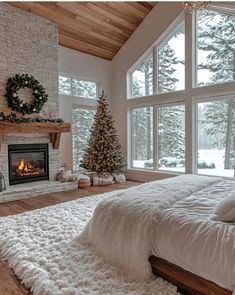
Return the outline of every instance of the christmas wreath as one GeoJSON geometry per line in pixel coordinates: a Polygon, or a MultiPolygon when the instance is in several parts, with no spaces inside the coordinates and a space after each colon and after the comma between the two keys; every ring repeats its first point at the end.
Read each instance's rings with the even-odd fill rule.
{"type": "Polygon", "coordinates": [[[13,110],[19,112],[24,115],[26,114],[39,113],[47,100],[48,100],[48,96],[43,86],[35,79],[31,76],[27,74],[21,74],[23,75],[16,74],[13,78],[9,78],[7,84],[5,97],[7,98],[8,106],[13,110]],[[24,102],[18,95],[17,92],[18,91],[22,88],[24,89],[26,87],[32,89],[33,93],[33,99],[31,103],[24,102]]]}

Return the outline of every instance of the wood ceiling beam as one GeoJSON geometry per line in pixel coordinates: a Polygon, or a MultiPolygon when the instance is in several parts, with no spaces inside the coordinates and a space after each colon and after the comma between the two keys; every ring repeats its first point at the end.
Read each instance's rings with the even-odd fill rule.
{"type": "Polygon", "coordinates": [[[45,6],[49,8],[54,10],[56,12],[63,14],[72,14],[73,16],[72,18],[76,20],[79,23],[90,26],[91,27],[97,27],[97,25],[103,30],[110,30],[118,33],[126,37],[127,37],[131,34],[125,28],[121,28],[113,25],[107,22],[101,21],[96,17],[92,16],[91,14],[82,12],[76,5],[78,3],[74,2],[41,2],[40,5],[45,6]]]}
{"type": "Polygon", "coordinates": [[[123,17],[129,17],[127,18],[132,19],[139,24],[143,19],[144,18],[140,16],[133,11],[131,6],[130,6],[123,2],[105,2],[103,3],[107,3],[108,6],[114,9],[115,9],[121,13],[123,17]]]}
{"type": "Polygon", "coordinates": [[[129,35],[131,34],[133,30],[135,30],[136,26],[129,24],[126,22],[127,25],[123,25],[119,23],[115,22],[115,20],[109,17],[104,16],[103,13],[97,13],[97,12],[90,9],[78,2],[57,2],[57,5],[76,14],[76,18],[78,21],[80,17],[83,18],[87,19],[91,21],[96,24],[104,26],[109,29],[114,30],[120,33],[121,32],[127,33],[129,35]]]}
{"type": "Polygon", "coordinates": [[[130,30],[135,30],[138,24],[131,19],[125,18],[123,18],[123,15],[118,11],[108,6],[107,3],[100,2],[96,3],[94,2],[87,4],[89,3],[84,2],[80,2],[76,4],[81,8],[88,10],[86,11],[91,11],[94,13],[98,13],[96,14],[101,15],[106,18],[110,20],[112,20],[118,24],[119,24],[129,29],[130,30]]]}
{"type": "Polygon", "coordinates": [[[79,25],[74,24],[74,21],[70,18],[64,15],[54,11],[45,6],[42,5],[36,2],[10,2],[12,6],[13,5],[24,10],[29,11],[36,14],[40,16],[48,19],[61,25],[63,25],[69,28],[72,28],[81,32],[88,33],[89,33],[90,29],[84,26],[79,25]]]}
{"type": "Polygon", "coordinates": [[[137,17],[137,16],[141,18],[142,21],[144,19],[147,14],[147,13],[140,10],[138,6],[136,8],[136,3],[134,2],[121,2],[117,3],[119,5],[123,8],[121,9],[126,9],[128,11],[129,9],[130,13],[131,13],[137,17]]]}
{"type": "Polygon", "coordinates": [[[111,44],[109,44],[95,37],[91,38],[85,34],[80,34],[74,33],[68,30],[64,29],[64,27],[59,28],[59,34],[64,35],[78,41],[79,42],[87,43],[87,44],[95,46],[109,51],[113,53],[113,56],[119,50],[119,46],[114,46],[111,44]]]}
{"type": "Polygon", "coordinates": [[[148,9],[149,11],[155,6],[157,2],[151,2],[147,1],[149,2],[137,2],[142,4],[140,5],[142,5],[148,9]]]}
{"type": "MultiPolygon", "coordinates": [[[[73,11],[65,9],[57,5],[58,2],[52,2],[42,1],[44,2],[39,2],[37,3],[46,7],[55,12],[57,12],[69,17],[73,19],[76,17],[76,13],[73,11]]],[[[72,2],[67,2],[70,3],[72,2]]]]}
{"type": "Polygon", "coordinates": [[[118,3],[116,2],[86,2],[82,5],[85,5],[91,9],[101,13],[107,13],[112,16],[116,17],[134,25],[135,25],[136,28],[140,22],[141,21],[139,17],[133,17],[133,14],[131,14],[127,11],[122,9],[120,6],[116,5],[118,3]]]}
{"type": "Polygon", "coordinates": [[[107,38],[114,40],[119,43],[122,44],[126,41],[127,38],[109,30],[104,31],[96,27],[93,28],[90,26],[79,23],[75,20],[75,21],[72,19],[60,13],[54,11],[45,6],[41,5],[42,2],[39,4],[35,2],[11,2],[11,4],[17,7],[25,10],[30,11],[38,15],[51,20],[58,23],[60,25],[64,26],[68,29],[74,32],[86,33],[87,35],[91,36],[93,32],[96,33],[96,36],[100,35],[101,37],[104,36],[107,38]]]}
{"type": "Polygon", "coordinates": [[[92,45],[88,45],[88,44],[83,42],[77,41],[69,37],[62,34],[60,34],[59,37],[59,44],[70,48],[78,50],[78,51],[93,55],[99,57],[109,60],[112,60],[113,56],[113,53],[107,50],[102,49],[92,45]]]}
{"type": "Polygon", "coordinates": [[[76,21],[81,24],[84,25],[91,26],[89,27],[93,30],[91,31],[96,31],[98,27],[100,31],[108,33],[108,32],[112,32],[114,33],[122,39],[122,38],[125,39],[129,37],[131,32],[126,29],[121,29],[110,24],[102,22],[95,22],[81,16],[77,15],[75,18],[76,21]]]}
{"type": "Polygon", "coordinates": [[[150,1],[147,2],[141,2],[146,4],[147,3],[151,6],[151,10],[158,2],[150,1]]]}
{"type": "MultiPolygon", "coordinates": [[[[100,23],[93,21],[95,20],[92,21],[83,17],[77,17],[77,13],[73,9],[75,16],[72,21],[77,25],[81,25],[88,28],[92,31],[97,31],[99,27],[99,31],[106,33],[108,33],[111,31],[117,35],[118,37],[126,39],[130,36],[130,32],[125,31],[119,28],[106,23],[100,23]]],[[[40,5],[49,9],[56,13],[58,13],[58,16],[64,16],[65,12],[69,12],[71,13],[72,12],[67,9],[65,9],[60,6],[56,3],[50,2],[51,3],[45,2],[40,2],[40,5]]],[[[65,3],[69,5],[69,2],[65,3]]]]}
{"type": "Polygon", "coordinates": [[[54,2],[42,1],[40,2],[8,2],[14,6],[26,10],[57,23],[59,31],[59,44],[86,53],[109,60],[111,60],[130,36],[143,19],[149,12],[155,4],[155,2],[96,2],[92,1],[88,2],[54,2]]]}
{"type": "Polygon", "coordinates": [[[114,39],[105,36],[101,36],[101,35],[94,32],[91,32],[90,35],[92,37],[98,38],[99,40],[103,40],[103,41],[114,45],[118,45],[119,46],[119,50],[120,48],[125,42],[126,41],[119,42],[121,41],[112,40],[114,39]]]}
{"type": "Polygon", "coordinates": [[[136,2],[132,1],[134,2],[126,2],[127,4],[132,6],[136,9],[143,13],[144,16],[145,14],[145,16],[149,13],[149,9],[147,9],[143,4],[142,6],[142,2],[138,2],[134,1],[136,2]]]}

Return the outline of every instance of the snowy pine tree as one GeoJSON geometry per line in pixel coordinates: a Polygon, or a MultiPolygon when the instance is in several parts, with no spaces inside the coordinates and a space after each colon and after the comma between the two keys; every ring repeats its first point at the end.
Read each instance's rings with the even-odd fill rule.
{"type": "Polygon", "coordinates": [[[95,113],[95,110],[91,108],[87,107],[81,107],[77,108],[74,108],[72,112],[72,119],[73,123],[72,125],[73,147],[73,169],[74,171],[78,170],[80,165],[80,161],[87,146],[87,143],[89,139],[90,131],[95,113]]]}
{"type": "MultiPolygon", "coordinates": [[[[158,139],[162,142],[161,148],[159,151],[159,157],[168,156],[179,158],[184,158],[184,135],[182,129],[182,113],[183,111],[180,107],[176,106],[174,108],[161,108],[161,118],[162,124],[160,128],[162,132],[158,139]]],[[[149,160],[152,156],[152,150],[153,144],[151,140],[152,126],[151,118],[152,114],[149,107],[143,108],[135,109],[135,115],[134,117],[135,133],[133,148],[133,157],[137,160],[149,160]]],[[[174,51],[169,44],[164,44],[163,48],[159,48],[158,61],[159,66],[158,69],[158,92],[160,93],[174,91],[176,84],[179,80],[173,74],[177,71],[173,66],[183,62],[176,58],[176,56],[174,51]]],[[[140,81],[137,79],[133,79],[132,84],[132,93],[133,97],[151,94],[153,82],[153,59],[149,58],[138,67],[138,71],[142,72],[145,78],[144,82],[140,81]],[[145,90],[143,95],[143,89],[145,90]]]]}
{"type": "Polygon", "coordinates": [[[91,82],[82,80],[74,79],[72,79],[71,82],[71,89],[72,93],[76,96],[83,97],[96,98],[96,83],[91,82]]]}
{"type": "Polygon", "coordinates": [[[158,92],[160,93],[174,91],[175,89],[175,84],[179,81],[175,76],[174,78],[175,68],[172,66],[178,64],[180,61],[176,58],[174,50],[172,50],[168,43],[164,47],[159,50],[159,55],[158,53],[159,58],[158,65],[159,63],[158,72],[158,92]]]}
{"type": "Polygon", "coordinates": [[[235,169],[234,163],[235,155],[235,102],[232,98],[231,100],[217,101],[207,105],[207,107],[203,110],[203,114],[205,119],[201,121],[202,126],[204,126],[204,132],[210,136],[211,140],[211,145],[216,147],[221,148],[225,147],[224,162],[224,169],[235,169]]]}
{"type": "Polygon", "coordinates": [[[144,96],[151,95],[153,90],[153,60],[152,56],[145,60],[140,64],[136,70],[141,78],[139,78],[133,77],[132,84],[132,96],[135,97],[139,97],[144,96]]]}
{"type": "Polygon", "coordinates": [[[170,106],[168,107],[164,107],[160,108],[159,113],[159,135],[158,139],[159,143],[159,158],[166,157],[174,157],[182,160],[185,156],[184,125],[184,108],[181,106],[170,106]]]}
{"type": "Polygon", "coordinates": [[[97,174],[119,172],[123,171],[127,167],[123,157],[121,153],[121,147],[119,142],[119,138],[115,129],[113,117],[109,109],[109,106],[107,98],[103,93],[98,100],[97,109],[94,120],[91,130],[89,142],[81,161],[80,166],[90,171],[97,172],[97,174]]]}
{"type": "MultiPolygon", "coordinates": [[[[208,70],[212,75],[210,81],[205,84],[214,84],[223,83],[231,81],[235,81],[235,16],[231,14],[226,14],[204,10],[198,13],[198,49],[207,52],[206,60],[202,62],[198,65],[198,69],[208,70]]],[[[204,128],[206,133],[210,135],[214,138],[213,144],[219,146],[223,145],[225,148],[225,155],[224,168],[227,169],[235,168],[235,103],[233,99],[228,101],[220,102],[214,102],[207,107],[206,114],[207,120],[201,123],[206,123],[204,128]]]]}
{"type": "Polygon", "coordinates": [[[143,108],[138,108],[133,110],[132,117],[132,127],[133,127],[132,131],[133,149],[132,151],[133,159],[144,160],[148,160],[152,158],[152,133],[152,118],[153,114],[152,109],[151,107],[147,107],[143,108]]]}
{"type": "Polygon", "coordinates": [[[59,79],[59,93],[63,95],[69,95],[81,97],[91,98],[95,99],[97,94],[96,91],[97,91],[96,87],[97,87],[96,83],[88,81],[82,80],[81,80],[74,78],[60,76],[59,79]]]}
{"type": "Polygon", "coordinates": [[[204,10],[198,12],[198,49],[207,52],[206,61],[198,65],[198,69],[205,69],[212,73],[211,81],[207,84],[214,84],[223,83],[235,80],[235,16],[233,15],[204,10]]]}

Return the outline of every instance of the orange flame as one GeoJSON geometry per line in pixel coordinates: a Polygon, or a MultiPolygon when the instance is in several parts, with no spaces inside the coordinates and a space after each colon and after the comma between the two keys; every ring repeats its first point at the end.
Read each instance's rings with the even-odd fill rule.
{"type": "Polygon", "coordinates": [[[20,176],[30,176],[39,175],[40,173],[39,168],[35,168],[28,160],[28,162],[24,161],[24,159],[23,158],[20,162],[20,163],[17,168],[16,171],[19,177],[20,176]]]}

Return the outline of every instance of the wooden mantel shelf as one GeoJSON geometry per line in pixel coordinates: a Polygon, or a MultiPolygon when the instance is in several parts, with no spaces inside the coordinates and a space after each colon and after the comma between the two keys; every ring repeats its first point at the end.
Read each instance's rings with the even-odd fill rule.
{"type": "Polygon", "coordinates": [[[1,145],[4,139],[4,135],[11,133],[48,133],[50,137],[50,140],[54,149],[58,149],[59,148],[61,133],[68,132],[72,131],[71,130],[71,124],[69,123],[63,123],[41,122],[19,123],[18,123],[6,121],[0,121],[0,145],[1,145]]]}

